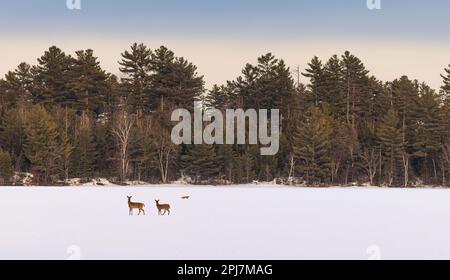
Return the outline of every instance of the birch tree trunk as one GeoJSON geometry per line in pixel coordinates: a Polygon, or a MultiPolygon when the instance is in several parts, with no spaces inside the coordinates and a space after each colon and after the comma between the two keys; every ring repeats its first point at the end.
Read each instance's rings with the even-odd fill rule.
{"type": "Polygon", "coordinates": [[[129,159],[129,146],[131,138],[132,131],[135,121],[135,116],[131,115],[123,109],[122,111],[118,112],[112,131],[116,138],[118,145],[119,150],[120,172],[122,182],[125,181],[128,173],[129,159]]]}

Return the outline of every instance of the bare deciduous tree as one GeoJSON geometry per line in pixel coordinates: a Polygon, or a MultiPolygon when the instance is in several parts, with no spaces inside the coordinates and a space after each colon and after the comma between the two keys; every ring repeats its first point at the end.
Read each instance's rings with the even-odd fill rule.
{"type": "Polygon", "coordinates": [[[163,121],[158,120],[153,123],[153,127],[150,131],[150,136],[152,140],[152,143],[155,149],[156,155],[156,164],[158,169],[160,173],[160,177],[161,183],[166,184],[169,179],[169,172],[171,161],[174,160],[178,147],[178,146],[173,143],[171,139],[171,132],[170,127],[166,127],[163,121]]]}
{"type": "Polygon", "coordinates": [[[126,110],[122,110],[117,113],[113,127],[112,131],[116,139],[118,146],[119,151],[119,155],[121,178],[122,181],[125,181],[128,173],[129,161],[129,146],[132,134],[132,130],[135,122],[135,115],[129,114],[126,110]]]}
{"type": "Polygon", "coordinates": [[[362,166],[366,173],[369,179],[371,187],[372,185],[373,187],[376,174],[377,176],[378,168],[378,163],[380,158],[380,154],[378,152],[375,148],[372,148],[368,149],[364,149],[364,150],[360,155],[360,157],[362,161],[362,166]]]}

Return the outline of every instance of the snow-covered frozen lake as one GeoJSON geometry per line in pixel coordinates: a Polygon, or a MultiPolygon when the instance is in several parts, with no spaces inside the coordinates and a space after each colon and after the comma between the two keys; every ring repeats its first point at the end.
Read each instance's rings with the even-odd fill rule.
{"type": "Polygon", "coordinates": [[[415,190],[358,188],[343,189],[337,188],[326,189],[243,187],[198,187],[176,186],[166,187],[109,187],[21,188],[0,187],[0,259],[245,259],[450,259],[450,190],[436,189],[419,189],[415,190]],[[128,216],[127,195],[132,195],[134,201],[145,202],[147,216],[128,216]],[[155,198],[172,205],[172,215],[158,217],[155,205],[155,198]],[[182,195],[191,195],[191,200],[181,200],[182,195]]]}

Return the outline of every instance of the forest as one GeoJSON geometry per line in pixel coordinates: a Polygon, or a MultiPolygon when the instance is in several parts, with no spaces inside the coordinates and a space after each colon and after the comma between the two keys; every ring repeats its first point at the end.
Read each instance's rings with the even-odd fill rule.
{"type": "Polygon", "coordinates": [[[360,59],[348,51],[328,58],[313,57],[305,69],[290,69],[284,61],[270,53],[260,56],[255,64],[246,64],[236,79],[206,90],[205,80],[193,63],[162,46],[154,50],[143,44],[135,43],[122,53],[118,66],[119,77],[104,70],[93,50],[89,49],[68,54],[53,45],[32,65],[21,63],[0,79],[0,184],[11,185],[13,175],[18,172],[32,172],[35,185],[63,185],[71,178],[108,178],[116,182],[135,180],[158,184],[167,184],[182,177],[191,178],[193,184],[235,184],[276,181],[282,184],[313,186],[362,185],[393,187],[448,186],[450,181],[450,67],[442,70],[442,86],[438,89],[431,88],[426,82],[402,76],[392,81],[381,81],[372,75],[360,59]],[[205,108],[228,109],[280,109],[280,151],[274,156],[260,156],[260,145],[175,145],[171,140],[172,127],[171,112],[179,107],[193,111],[194,102],[199,102],[205,108]]]}

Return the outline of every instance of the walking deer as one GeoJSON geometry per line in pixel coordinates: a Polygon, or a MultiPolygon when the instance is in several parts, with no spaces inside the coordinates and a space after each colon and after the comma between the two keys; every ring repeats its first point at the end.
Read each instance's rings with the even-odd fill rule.
{"type": "Polygon", "coordinates": [[[138,215],[142,214],[140,213],[142,212],[144,216],[145,214],[145,209],[144,211],[145,204],[136,202],[132,202],[131,200],[132,196],[127,196],[128,200],[129,211],[129,215],[133,215],[133,209],[139,209],[139,211],[138,215]]]}
{"type": "Polygon", "coordinates": [[[160,205],[159,200],[155,200],[157,209],[158,209],[158,214],[161,215],[161,214],[164,215],[167,211],[169,216],[170,214],[170,205],[168,204],[161,204],[160,205]],[[164,212],[161,211],[164,210],[164,212]]]}

